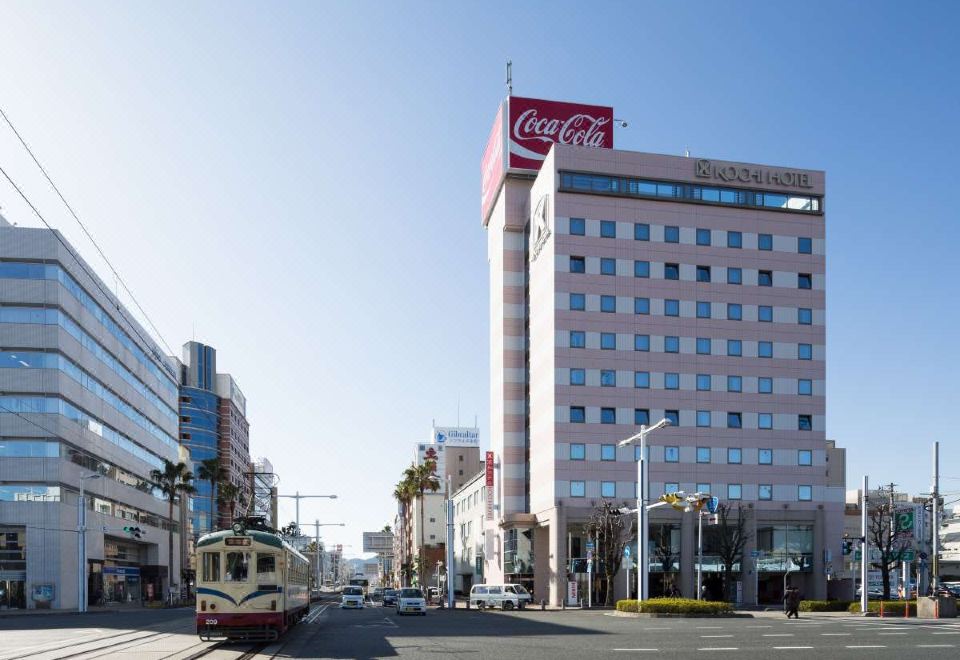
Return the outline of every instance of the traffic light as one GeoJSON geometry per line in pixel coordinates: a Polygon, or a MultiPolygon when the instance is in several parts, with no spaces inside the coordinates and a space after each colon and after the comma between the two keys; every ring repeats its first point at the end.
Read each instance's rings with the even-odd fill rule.
{"type": "Polygon", "coordinates": [[[145,535],[145,531],[139,527],[135,526],[125,526],[122,530],[132,538],[137,539],[141,539],[145,535]]]}
{"type": "Polygon", "coordinates": [[[853,550],[853,541],[850,539],[844,539],[842,542],[842,555],[848,555],[852,554],[853,550]]]}

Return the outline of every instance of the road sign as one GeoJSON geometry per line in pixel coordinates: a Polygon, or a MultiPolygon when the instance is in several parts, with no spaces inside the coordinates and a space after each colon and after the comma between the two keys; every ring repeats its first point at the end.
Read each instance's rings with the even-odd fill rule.
{"type": "Polygon", "coordinates": [[[901,559],[906,562],[911,562],[915,560],[915,551],[912,549],[907,549],[903,551],[901,559]]]}
{"type": "Polygon", "coordinates": [[[586,546],[586,550],[590,551],[594,550],[595,546],[593,541],[587,541],[586,546]]]}
{"type": "Polygon", "coordinates": [[[760,552],[757,550],[751,550],[751,558],[757,558],[760,556],[760,552]]]}
{"type": "Polygon", "coordinates": [[[857,549],[854,553],[854,560],[856,561],[860,561],[862,557],[862,551],[857,549]]]}
{"type": "Polygon", "coordinates": [[[625,546],[624,551],[624,556],[628,558],[631,556],[631,550],[629,546],[625,546]]]}
{"type": "Polygon", "coordinates": [[[713,496],[707,503],[707,508],[709,513],[714,514],[717,512],[719,505],[719,501],[718,497],[713,496]]]}
{"type": "Polygon", "coordinates": [[[896,518],[897,530],[904,532],[913,532],[914,528],[914,513],[911,509],[907,511],[897,511],[896,518]]]}
{"type": "Polygon", "coordinates": [[[920,556],[921,560],[925,560],[929,558],[928,557],[927,553],[923,552],[921,552],[919,556],[920,556]]]}

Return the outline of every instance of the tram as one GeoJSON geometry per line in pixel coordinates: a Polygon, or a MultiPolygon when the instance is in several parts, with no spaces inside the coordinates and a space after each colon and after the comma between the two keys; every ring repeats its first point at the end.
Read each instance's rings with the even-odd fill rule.
{"type": "Polygon", "coordinates": [[[276,531],[264,525],[261,519],[244,519],[233,524],[232,529],[207,534],[199,539],[197,545],[196,623],[198,636],[205,641],[216,638],[245,641],[273,641],[306,616],[309,610],[309,561],[285,541],[276,531]]]}

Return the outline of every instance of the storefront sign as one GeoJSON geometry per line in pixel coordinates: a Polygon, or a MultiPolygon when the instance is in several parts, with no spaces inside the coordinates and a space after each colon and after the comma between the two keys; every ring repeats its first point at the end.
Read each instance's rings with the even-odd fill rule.
{"type": "Polygon", "coordinates": [[[41,603],[49,603],[53,601],[55,593],[55,588],[53,584],[34,584],[31,597],[34,602],[41,603]]]}
{"type": "Polygon", "coordinates": [[[695,172],[697,177],[717,180],[724,183],[740,183],[764,185],[772,185],[796,188],[813,188],[809,173],[792,170],[782,170],[758,167],[717,163],[704,159],[697,159],[695,163],[695,172]]]}
{"type": "Polygon", "coordinates": [[[494,477],[494,452],[486,451],[485,475],[486,497],[486,520],[491,521],[494,519],[493,512],[493,499],[494,477]]]}
{"type": "Polygon", "coordinates": [[[140,568],[137,567],[104,566],[102,573],[106,575],[131,576],[140,576],[140,568]]]}
{"type": "Polygon", "coordinates": [[[436,443],[452,447],[479,447],[479,429],[474,427],[433,427],[433,438],[436,443]]]}
{"type": "Polygon", "coordinates": [[[575,580],[571,580],[567,582],[567,605],[578,605],[578,584],[575,580]]]}

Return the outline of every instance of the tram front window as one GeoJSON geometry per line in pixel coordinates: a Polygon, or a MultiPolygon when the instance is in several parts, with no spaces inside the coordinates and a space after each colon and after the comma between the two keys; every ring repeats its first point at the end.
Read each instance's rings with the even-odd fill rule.
{"type": "Polygon", "coordinates": [[[250,552],[226,552],[226,559],[225,582],[247,582],[249,573],[250,552]]]}
{"type": "Polygon", "coordinates": [[[221,557],[219,552],[203,552],[202,579],[205,582],[220,582],[220,561],[221,557]]]}

